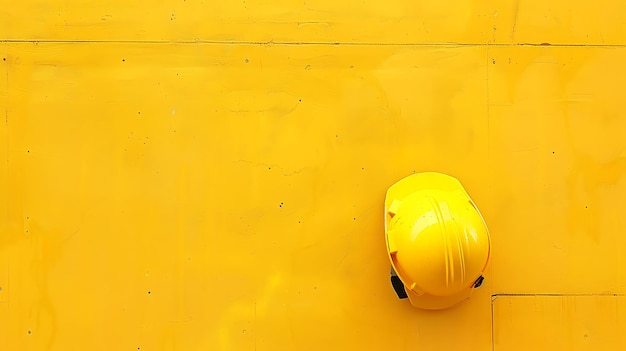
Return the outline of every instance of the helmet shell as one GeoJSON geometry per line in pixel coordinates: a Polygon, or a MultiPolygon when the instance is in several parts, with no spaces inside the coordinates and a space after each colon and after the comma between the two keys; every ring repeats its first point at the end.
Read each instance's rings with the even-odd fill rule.
{"type": "Polygon", "coordinates": [[[475,283],[484,273],[490,258],[490,236],[486,225],[479,211],[458,180],[450,176],[440,173],[429,172],[415,174],[400,180],[388,189],[385,201],[385,226],[388,254],[393,268],[402,282],[412,304],[418,307],[436,309],[449,307],[469,297],[475,283]]]}

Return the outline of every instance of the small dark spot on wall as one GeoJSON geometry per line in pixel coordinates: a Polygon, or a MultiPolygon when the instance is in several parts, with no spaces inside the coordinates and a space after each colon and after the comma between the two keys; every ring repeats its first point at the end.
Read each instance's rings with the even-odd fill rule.
{"type": "Polygon", "coordinates": [[[4,56],[3,61],[6,61],[8,59],[5,57],[4,56]]]}
{"type": "Polygon", "coordinates": [[[28,329],[27,334],[31,335],[29,334],[32,334],[31,330],[29,330],[28,329]]]}
{"type": "Polygon", "coordinates": [[[311,69],[311,65],[306,65],[305,68],[305,70],[310,70],[311,69]]]}
{"type": "Polygon", "coordinates": [[[142,114],[141,113],[141,111],[138,111],[138,115],[142,114]]]}
{"type": "Polygon", "coordinates": [[[249,63],[249,59],[247,58],[243,61],[245,61],[245,63],[249,63]]]}
{"type": "Polygon", "coordinates": [[[492,58],[492,64],[496,64],[496,60],[492,58]]]}
{"type": "Polygon", "coordinates": [[[25,230],[25,234],[29,234],[29,230],[25,230]]]}
{"type": "Polygon", "coordinates": [[[553,156],[555,153],[555,151],[552,151],[553,156]]]}
{"type": "Polygon", "coordinates": [[[242,332],[242,334],[245,334],[246,333],[246,329],[243,329],[242,332]]]}
{"type": "Polygon", "coordinates": [[[125,59],[122,59],[122,62],[125,62],[125,59]]]}
{"type": "Polygon", "coordinates": [[[298,221],[298,224],[301,224],[301,221],[298,221]]]}
{"type": "Polygon", "coordinates": [[[302,99],[297,100],[300,102],[302,102],[302,99]]]}
{"type": "Polygon", "coordinates": [[[356,217],[353,217],[353,220],[356,221],[356,217]]]}
{"type": "Polygon", "coordinates": [[[511,58],[508,58],[508,64],[511,64],[511,58]]]}
{"type": "Polygon", "coordinates": [[[27,216],[26,219],[29,220],[29,216],[27,216]]]}
{"type": "Polygon", "coordinates": [[[151,293],[151,291],[147,291],[147,294],[150,295],[151,293]]]}
{"type": "Polygon", "coordinates": [[[586,209],[589,207],[586,205],[585,208],[586,209]]]}
{"type": "Polygon", "coordinates": [[[282,208],[284,204],[283,202],[280,202],[279,207],[281,207],[282,208]]]}
{"type": "Polygon", "coordinates": [[[361,170],[364,170],[364,167],[362,167],[361,170]]]}
{"type": "Polygon", "coordinates": [[[27,153],[30,153],[30,150],[27,150],[27,153]]]}
{"type": "Polygon", "coordinates": [[[315,287],[312,289],[317,290],[317,286],[313,286],[315,287]]]}

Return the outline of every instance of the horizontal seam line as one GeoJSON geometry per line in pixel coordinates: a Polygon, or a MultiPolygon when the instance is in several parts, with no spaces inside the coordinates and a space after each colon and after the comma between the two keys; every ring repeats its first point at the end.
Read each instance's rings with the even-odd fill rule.
{"type": "Polygon", "coordinates": [[[80,39],[0,39],[1,43],[108,43],[131,44],[196,44],[229,45],[283,45],[304,46],[308,45],[313,46],[318,45],[341,46],[404,46],[427,47],[484,47],[488,46],[499,47],[522,47],[526,46],[533,47],[539,46],[544,47],[580,47],[603,48],[625,48],[626,44],[570,44],[522,43],[448,43],[405,43],[383,42],[327,42],[321,41],[317,42],[311,41],[233,41],[207,40],[178,40],[174,41],[168,40],[102,40],[80,39]]]}
{"type": "Polygon", "coordinates": [[[533,297],[537,296],[542,297],[542,296],[549,297],[557,297],[562,296],[566,297],[571,296],[575,297],[580,296],[582,297],[587,296],[591,296],[614,297],[622,297],[626,296],[626,294],[618,293],[603,293],[593,294],[595,293],[587,294],[583,294],[553,293],[549,293],[527,294],[516,294],[500,293],[498,294],[492,294],[491,297],[533,297]]]}

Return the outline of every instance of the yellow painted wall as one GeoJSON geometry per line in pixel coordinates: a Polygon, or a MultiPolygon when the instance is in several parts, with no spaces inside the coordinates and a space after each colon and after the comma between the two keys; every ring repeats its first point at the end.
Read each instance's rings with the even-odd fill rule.
{"type": "Polygon", "coordinates": [[[626,78],[626,30],[623,24],[624,5],[615,1],[457,1],[452,5],[437,1],[191,1],[84,1],[2,0],[0,15],[0,319],[0,350],[498,350],[626,350],[626,259],[623,254],[626,249],[626,100],[622,89],[626,78]],[[457,176],[482,211],[492,233],[492,261],[484,284],[469,301],[449,310],[427,313],[397,299],[390,285],[383,229],[382,203],[386,187],[409,173],[434,170],[457,176]]]}

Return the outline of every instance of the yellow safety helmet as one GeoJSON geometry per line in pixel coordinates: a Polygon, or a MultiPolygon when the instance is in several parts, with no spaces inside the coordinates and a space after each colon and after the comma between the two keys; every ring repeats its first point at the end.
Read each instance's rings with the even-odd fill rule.
{"type": "Polygon", "coordinates": [[[441,309],[449,307],[469,298],[473,288],[480,286],[490,257],[490,238],[487,227],[479,211],[461,184],[456,178],[441,173],[428,172],[410,175],[394,184],[388,189],[385,200],[385,228],[388,253],[392,268],[392,283],[400,298],[408,298],[413,306],[426,309],[441,309]]]}

